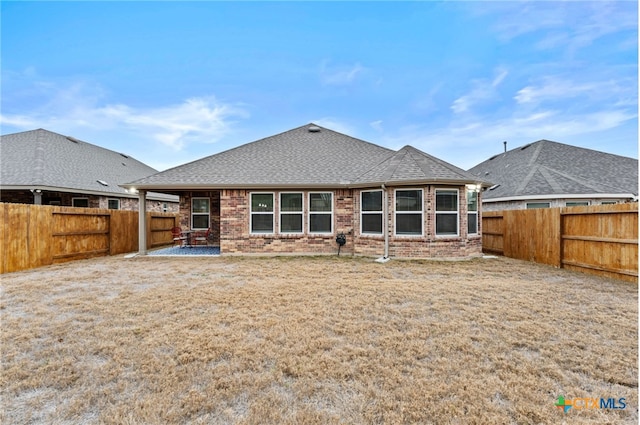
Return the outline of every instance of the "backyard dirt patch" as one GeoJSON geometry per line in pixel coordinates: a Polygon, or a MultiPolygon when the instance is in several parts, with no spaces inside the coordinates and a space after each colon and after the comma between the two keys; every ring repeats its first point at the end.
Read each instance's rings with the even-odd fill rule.
{"type": "Polygon", "coordinates": [[[465,424],[638,423],[638,330],[637,285],[542,266],[501,257],[460,262],[392,261],[385,264],[345,257],[207,258],[135,258],[109,257],[76,262],[3,275],[1,301],[2,394],[0,420],[3,424],[44,423],[160,424],[165,423],[221,424],[465,424]],[[625,399],[626,409],[571,408],[567,413],[553,405],[561,394],[567,399],[588,398],[625,399]]]}

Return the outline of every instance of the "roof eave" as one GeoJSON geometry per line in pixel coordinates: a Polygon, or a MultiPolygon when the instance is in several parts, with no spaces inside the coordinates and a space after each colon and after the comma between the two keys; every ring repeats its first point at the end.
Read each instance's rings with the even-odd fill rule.
{"type": "MultiPolygon", "coordinates": [[[[38,189],[51,192],[77,193],[77,194],[101,196],[116,198],[126,198],[137,199],[138,195],[133,192],[122,193],[120,192],[113,192],[95,191],[82,189],[59,187],[43,185],[0,185],[0,191],[15,190],[34,190],[38,189]]],[[[148,199],[172,202],[179,202],[179,199],[176,199],[174,195],[171,195],[162,193],[152,192],[148,197],[148,199]]]]}
{"type": "Polygon", "coordinates": [[[509,196],[493,198],[488,198],[484,195],[481,202],[486,203],[516,201],[542,200],[561,199],[585,199],[598,198],[621,199],[635,199],[638,197],[631,193],[592,193],[588,194],[558,194],[536,195],[529,195],[509,196]]]}

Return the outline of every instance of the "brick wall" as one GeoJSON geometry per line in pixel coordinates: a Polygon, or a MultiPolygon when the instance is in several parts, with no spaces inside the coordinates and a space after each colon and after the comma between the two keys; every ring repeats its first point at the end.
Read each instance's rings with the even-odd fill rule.
{"type": "MultiPolygon", "coordinates": [[[[250,190],[223,190],[219,192],[219,213],[218,217],[221,251],[225,254],[262,253],[275,254],[295,253],[302,254],[335,254],[339,250],[334,237],[343,231],[347,237],[347,244],[341,248],[341,253],[368,256],[382,256],[384,252],[384,236],[360,234],[360,190],[345,190],[334,190],[334,232],[330,235],[312,235],[305,231],[302,235],[278,235],[279,222],[278,206],[279,192],[274,190],[274,234],[250,234],[250,190]]],[[[419,237],[403,236],[395,236],[393,221],[395,214],[394,188],[388,188],[388,203],[390,236],[389,241],[389,254],[393,257],[428,258],[461,257],[482,255],[481,236],[467,235],[466,190],[464,186],[422,186],[417,188],[423,190],[424,211],[423,220],[424,235],[419,237]],[[459,188],[459,236],[443,238],[435,236],[435,188],[459,188]]],[[[181,201],[182,220],[185,227],[189,218],[190,208],[190,196],[184,196],[181,201]]],[[[308,191],[303,193],[304,201],[304,218],[306,228],[308,215],[308,191]]],[[[481,223],[480,213],[477,222],[481,223]]]]}

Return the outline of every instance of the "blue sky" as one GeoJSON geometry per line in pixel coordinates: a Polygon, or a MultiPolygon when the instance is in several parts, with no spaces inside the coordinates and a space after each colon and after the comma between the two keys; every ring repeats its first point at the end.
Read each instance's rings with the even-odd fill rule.
{"type": "Polygon", "coordinates": [[[159,171],[312,122],[395,150],[409,144],[466,170],[502,150],[504,140],[511,149],[542,138],[631,157],[638,157],[638,5],[636,1],[554,2],[118,2],[1,2],[1,100],[0,121],[2,135],[40,127],[131,155],[159,171]]]}

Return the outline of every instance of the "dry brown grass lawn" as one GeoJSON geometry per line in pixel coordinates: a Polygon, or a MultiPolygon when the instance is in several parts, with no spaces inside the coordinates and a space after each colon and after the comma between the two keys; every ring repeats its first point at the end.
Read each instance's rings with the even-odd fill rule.
{"type": "Polygon", "coordinates": [[[636,423],[638,419],[638,334],[637,285],[584,275],[504,258],[460,262],[398,261],[378,265],[369,259],[337,258],[133,258],[114,257],[75,262],[2,276],[2,368],[2,424],[47,423],[155,424],[174,423],[213,424],[469,424],[636,423]],[[553,405],[558,396],[626,398],[626,410],[572,409],[566,414],[553,405]]]}

